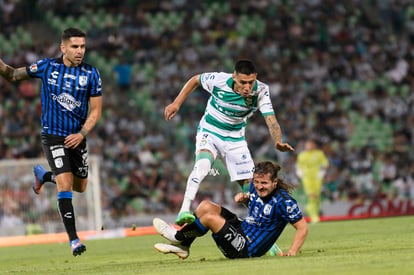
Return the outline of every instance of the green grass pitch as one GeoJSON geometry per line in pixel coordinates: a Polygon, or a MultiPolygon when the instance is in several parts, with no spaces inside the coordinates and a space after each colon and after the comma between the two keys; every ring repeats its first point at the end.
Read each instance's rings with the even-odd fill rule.
{"type": "MultiPolygon", "coordinates": [[[[229,260],[225,258],[216,247],[209,234],[195,241],[191,250],[190,257],[185,260],[181,260],[173,254],[166,255],[156,252],[153,248],[153,244],[157,242],[167,242],[162,237],[155,235],[102,240],[90,240],[85,242],[87,249],[86,253],[77,257],[71,256],[68,243],[56,244],[21,246],[0,248],[0,274],[155,274],[302,274],[414,274],[414,216],[345,221],[325,222],[309,225],[309,235],[299,255],[295,257],[278,257],[264,256],[260,258],[229,260]]],[[[294,231],[289,225],[277,243],[284,251],[289,247],[294,231]]]]}

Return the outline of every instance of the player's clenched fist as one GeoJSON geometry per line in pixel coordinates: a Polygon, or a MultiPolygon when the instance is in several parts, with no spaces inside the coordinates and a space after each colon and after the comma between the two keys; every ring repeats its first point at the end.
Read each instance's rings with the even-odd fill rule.
{"type": "Polygon", "coordinates": [[[241,192],[237,194],[236,194],[234,198],[234,201],[237,203],[244,203],[248,201],[250,195],[248,194],[250,193],[245,193],[241,192]]]}

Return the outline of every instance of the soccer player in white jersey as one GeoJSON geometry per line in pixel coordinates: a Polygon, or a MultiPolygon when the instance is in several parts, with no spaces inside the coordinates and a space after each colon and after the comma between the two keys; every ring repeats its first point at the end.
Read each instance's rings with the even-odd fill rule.
{"type": "Polygon", "coordinates": [[[224,160],[230,176],[231,181],[237,181],[242,187],[251,181],[253,176],[254,166],[250,151],[245,139],[245,127],[248,119],[255,111],[260,110],[265,120],[276,149],[283,152],[295,150],[290,144],[282,142],[282,131],[275,115],[269,93],[269,86],[257,79],[257,71],[253,62],[249,60],[240,60],[235,63],[234,73],[211,72],[194,75],[188,80],[172,103],[165,107],[164,115],[166,120],[172,119],[176,114],[185,100],[199,85],[210,94],[204,114],[199,123],[196,139],[195,158],[194,167],[188,178],[183,202],[176,219],[176,224],[181,225],[192,222],[196,219],[190,211],[191,204],[197,193],[201,182],[208,174],[216,158],[220,156],[224,160]]]}

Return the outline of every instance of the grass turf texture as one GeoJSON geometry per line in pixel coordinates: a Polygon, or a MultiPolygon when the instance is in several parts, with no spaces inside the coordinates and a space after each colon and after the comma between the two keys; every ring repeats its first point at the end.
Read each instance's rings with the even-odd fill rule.
{"type": "MultiPolygon", "coordinates": [[[[413,274],[414,266],[414,216],[330,222],[309,225],[309,235],[299,255],[295,257],[276,257],[264,256],[260,258],[229,260],[225,258],[216,247],[209,234],[195,241],[191,250],[190,257],[183,261],[176,256],[171,254],[166,255],[156,252],[153,248],[153,244],[157,242],[166,242],[162,237],[155,235],[115,239],[86,241],[87,249],[86,253],[77,257],[72,257],[68,244],[55,244],[7,247],[0,248],[0,274],[142,274],[277,274],[413,274]]],[[[295,230],[289,225],[277,243],[283,251],[289,247],[295,230]]]]}

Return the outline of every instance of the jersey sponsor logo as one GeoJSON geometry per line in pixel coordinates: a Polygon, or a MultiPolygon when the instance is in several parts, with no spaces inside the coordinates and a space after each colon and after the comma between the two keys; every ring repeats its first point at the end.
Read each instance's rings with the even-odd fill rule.
{"type": "Polygon", "coordinates": [[[57,83],[57,80],[49,78],[48,79],[48,85],[59,86],[57,83]]]}
{"type": "Polygon", "coordinates": [[[59,75],[59,72],[58,71],[54,71],[51,73],[51,77],[55,79],[57,79],[59,75]]]}
{"type": "Polygon", "coordinates": [[[59,148],[55,149],[51,151],[53,158],[57,158],[65,155],[65,152],[63,148],[59,148]]]}
{"type": "Polygon", "coordinates": [[[70,92],[71,88],[71,83],[68,81],[67,80],[64,84],[62,89],[65,90],[69,90],[70,92]]]}
{"type": "Polygon", "coordinates": [[[76,76],[71,74],[65,73],[64,76],[64,78],[68,78],[74,80],[76,80],[76,76]]]}
{"type": "Polygon", "coordinates": [[[59,72],[58,71],[54,71],[50,74],[51,76],[51,78],[48,78],[48,83],[49,85],[58,86],[57,79],[59,75],[59,72]]]}
{"type": "MultiPolygon", "coordinates": [[[[301,212],[298,208],[298,206],[296,203],[290,206],[286,206],[286,210],[289,215],[289,218],[294,218],[299,215],[301,214],[301,212]]],[[[291,200],[287,200],[286,202],[291,202],[291,200]]]]}
{"type": "Polygon", "coordinates": [[[81,68],[81,70],[87,73],[92,73],[92,71],[90,70],[84,69],[86,68],[81,68]]]}
{"type": "Polygon", "coordinates": [[[53,62],[53,61],[49,63],[51,66],[56,66],[54,67],[60,66],[60,64],[56,62],[53,62]]]}
{"type": "Polygon", "coordinates": [[[253,111],[254,113],[257,109],[256,106],[245,106],[231,103],[231,102],[226,101],[222,95],[226,94],[223,90],[223,92],[217,91],[216,94],[217,94],[211,102],[210,104],[216,109],[222,113],[229,116],[242,117],[244,117],[253,111]],[[223,100],[220,99],[223,98],[223,100]]]}
{"type": "Polygon", "coordinates": [[[80,101],[76,101],[74,97],[71,95],[67,93],[63,93],[58,96],[54,94],[52,94],[52,99],[55,100],[62,106],[67,110],[72,111],[77,107],[79,107],[81,106],[81,102],[80,101]]]}
{"type": "Polygon", "coordinates": [[[242,235],[238,233],[235,237],[231,242],[231,244],[237,251],[241,251],[245,246],[246,240],[242,235]]]}
{"type": "Polygon", "coordinates": [[[212,73],[204,73],[202,76],[202,80],[203,82],[208,80],[212,80],[215,79],[215,75],[212,73]]]}
{"type": "Polygon", "coordinates": [[[237,165],[249,164],[251,162],[249,159],[248,161],[243,161],[234,163],[237,165]]]}
{"type": "Polygon", "coordinates": [[[225,115],[235,117],[245,117],[250,111],[251,110],[243,111],[231,111],[227,109],[225,109],[221,107],[216,104],[215,105],[214,107],[219,111],[225,115]]]}
{"type": "Polygon", "coordinates": [[[204,73],[203,75],[202,73],[201,82],[205,85],[206,85],[207,90],[210,91],[212,90],[212,86],[208,83],[205,83],[206,81],[215,79],[215,75],[210,73],[204,73]]]}
{"type": "Polygon", "coordinates": [[[243,171],[238,171],[237,174],[238,175],[251,174],[251,171],[249,170],[241,170],[243,171]]]}

